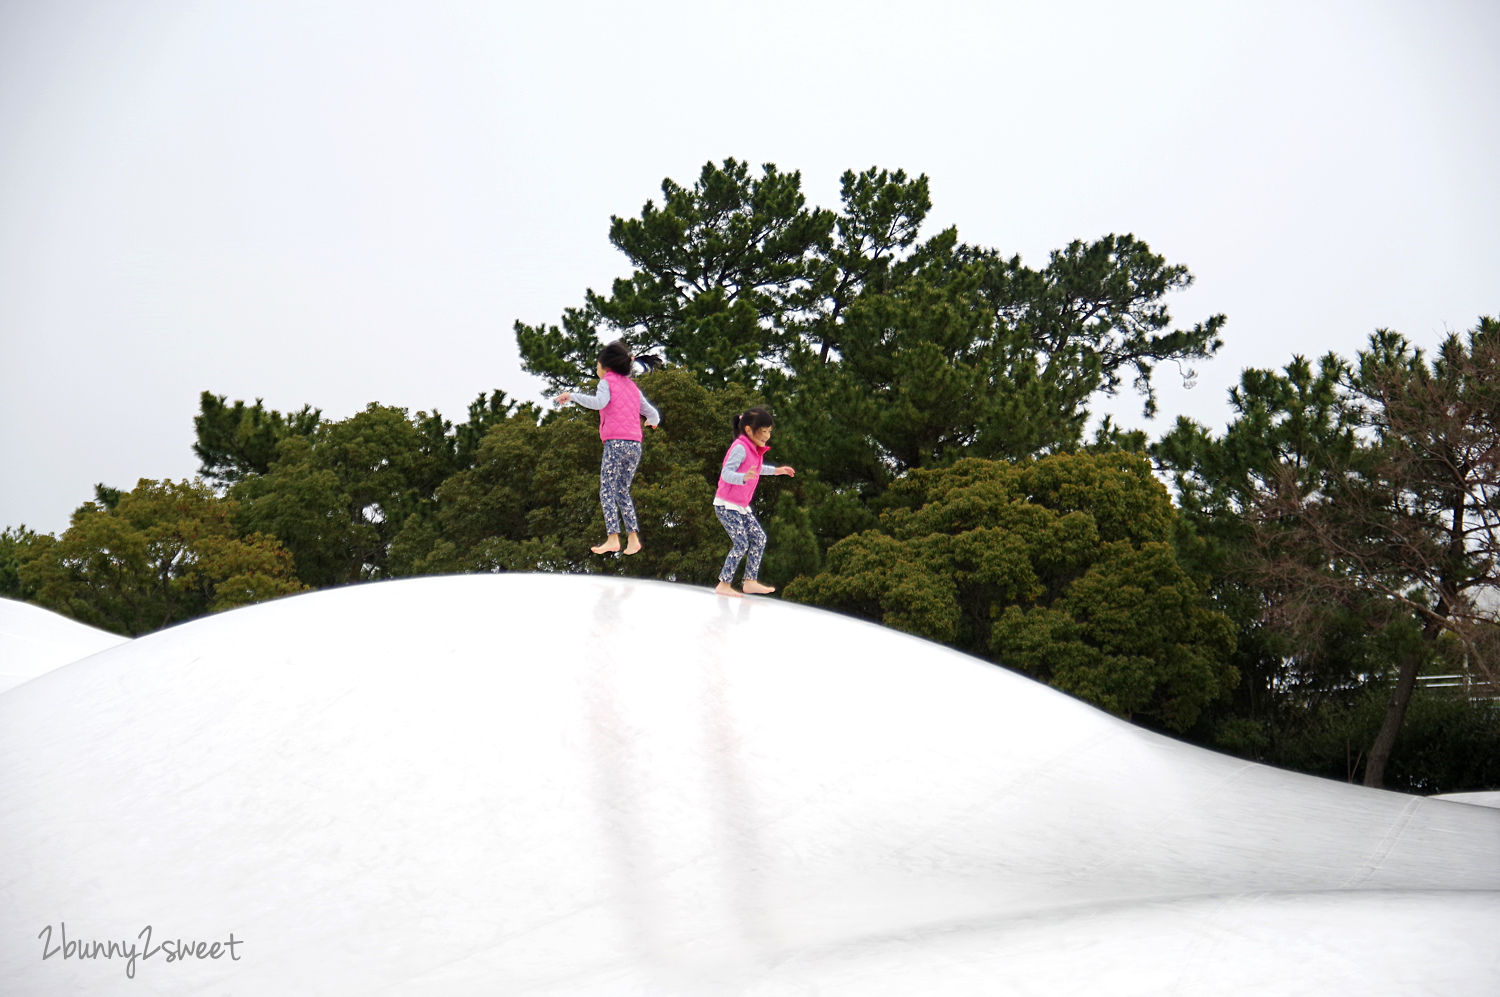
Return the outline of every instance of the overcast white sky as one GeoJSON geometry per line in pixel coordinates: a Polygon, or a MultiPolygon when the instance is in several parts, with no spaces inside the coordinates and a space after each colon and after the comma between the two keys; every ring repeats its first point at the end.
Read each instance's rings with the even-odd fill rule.
{"type": "MultiPolygon", "coordinates": [[[[458,416],[479,391],[537,396],[516,360],[511,322],[551,320],[626,268],[605,237],[610,214],[635,214],[665,176],[691,182],[702,162],[732,156],[801,170],[811,201],[834,208],[841,171],[877,165],[930,175],[935,201],[928,232],[956,223],[962,237],[1040,262],[1069,240],[1130,231],[1199,278],[1171,303],[1179,322],[1227,312],[1227,346],[1188,392],[1163,369],[1163,415],[1147,427],[1157,435],[1178,412],[1221,426],[1227,389],[1243,366],[1281,366],[1293,353],[1354,352],[1377,325],[1397,328],[1425,345],[1500,309],[1500,5],[1486,0],[1299,2],[785,3],[282,2],[278,0],[0,0],[0,523],[57,532],[95,483],[193,475],[192,421],[201,389],[342,418],[374,400],[458,416]]],[[[1133,395],[1110,407],[1142,425],[1133,395]]]]}

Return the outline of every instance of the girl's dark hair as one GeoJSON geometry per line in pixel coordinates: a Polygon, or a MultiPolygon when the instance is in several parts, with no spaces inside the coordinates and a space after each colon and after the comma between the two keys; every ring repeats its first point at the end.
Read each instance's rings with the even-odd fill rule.
{"type": "Polygon", "coordinates": [[[608,370],[623,376],[629,376],[631,372],[632,358],[628,348],[623,340],[616,340],[603,348],[598,355],[598,362],[608,370]]]}
{"type": "Polygon", "coordinates": [[[750,431],[775,425],[774,419],[769,409],[763,406],[755,406],[736,416],[734,420],[735,434],[736,440],[741,435],[748,435],[750,431]]]}

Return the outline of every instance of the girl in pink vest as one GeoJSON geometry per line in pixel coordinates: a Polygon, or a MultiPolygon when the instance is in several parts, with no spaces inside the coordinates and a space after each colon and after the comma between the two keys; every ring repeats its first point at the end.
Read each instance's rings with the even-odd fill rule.
{"type": "MultiPolygon", "coordinates": [[[[623,341],[616,340],[598,354],[597,371],[600,379],[594,395],[563,392],[556,398],[559,406],[571,402],[600,412],[600,436],[604,443],[600,477],[600,495],[608,536],[605,542],[590,549],[597,555],[621,551],[619,522],[622,517],[628,536],[624,554],[632,555],[642,550],[636,513],[630,493],[630,486],[641,457],[643,433],[641,424],[642,416],[652,428],[659,425],[660,415],[630,378],[633,359],[623,341]]],[[[657,357],[642,357],[647,370],[661,362],[657,357]]]]}
{"type": "Polygon", "coordinates": [[[772,466],[763,462],[774,424],[771,414],[765,407],[754,407],[735,418],[736,439],[727,452],[722,465],[714,505],[716,514],[730,535],[732,547],[723,565],[715,591],[720,595],[740,597],[741,593],[732,588],[734,576],[742,558],[748,557],[745,563],[743,593],[768,594],[776,589],[758,583],[757,576],[767,537],[751,510],[751,503],[758,480],[762,474],[795,476],[795,470],[789,466],[772,466]]]}

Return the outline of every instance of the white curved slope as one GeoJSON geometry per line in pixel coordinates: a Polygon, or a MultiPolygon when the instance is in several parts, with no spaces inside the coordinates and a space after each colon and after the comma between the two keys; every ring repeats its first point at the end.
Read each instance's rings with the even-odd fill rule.
{"type": "Polygon", "coordinates": [[[1478,792],[1467,792],[1439,794],[1431,798],[1489,807],[1500,808],[1500,791],[1480,791],[1478,792]]]}
{"type": "Polygon", "coordinates": [[[80,623],[39,607],[10,599],[0,598],[0,693],[63,665],[128,641],[128,639],[80,623]]]}
{"type": "Polygon", "coordinates": [[[773,601],[719,599],[704,589],[580,577],[515,575],[429,579],[319,592],[211,617],[137,640],[0,696],[0,978],[22,993],[777,995],[1486,994],[1500,993],[1500,811],[1356,788],[1244,763],[1147,733],[1017,675],[873,625],[773,601]],[[41,958],[65,921],[71,940],[185,939],[236,943],[237,961],[137,959],[131,980],[124,959],[41,958]]]}

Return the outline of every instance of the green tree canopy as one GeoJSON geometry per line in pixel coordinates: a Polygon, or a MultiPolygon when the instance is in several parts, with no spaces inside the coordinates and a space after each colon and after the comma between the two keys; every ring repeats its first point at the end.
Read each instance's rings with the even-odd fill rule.
{"type": "Polygon", "coordinates": [[[1232,622],[1207,607],[1203,585],[1180,565],[1172,544],[1176,518],[1167,494],[1140,456],[1117,453],[1060,455],[1016,463],[965,459],[948,468],[912,471],[888,489],[879,528],[848,537],[829,548],[825,572],[797,581],[786,590],[789,598],[852,613],[1013,666],[1120,715],[1146,717],[1175,730],[1192,725],[1202,707],[1231,690],[1238,678],[1227,660],[1233,648],[1232,622]]]}
{"type": "Polygon", "coordinates": [[[1500,437],[1496,423],[1500,361],[1500,325],[1486,318],[1466,337],[1450,336],[1431,360],[1397,334],[1379,330],[1352,363],[1330,354],[1317,367],[1298,357],[1281,372],[1247,370],[1232,399],[1237,415],[1220,437],[1184,419],[1154,450],[1175,476],[1186,514],[1203,535],[1216,538],[1224,577],[1252,593],[1258,612],[1243,619],[1283,638],[1266,648],[1282,660],[1262,678],[1285,691],[1287,671],[1305,688],[1391,683],[1386,721],[1367,753],[1366,784],[1380,785],[1421,669],[1449,658],[1445,639],[1465,646],[1470,667],[1489,665],[1494,621],[1475,596],[1496,585],[1496,482],[1500,480],[1500,437]],[[1339,662],[1357,681],[1317,675],[1318,669],[1339,662]],[[1384,649],[1383,660],[1349,651],[1365,647],[1384,649]]]}
{"type": "Polygon", "coordinates": [[[840,355],[836,365],[814,361],[799,368],[786,405],[808,464],[820,468],[830,482],[857,486],[872,494],[911,468],[942,467],[962,458],[1013,459],[1078,448],[1089,414],[1086,401],[1104,383],[1097,364],[1069,367],[1060,362],[1047,363],[1025,329],[1002,324],[982,292],[983,275],[971,267],[941,275],[943,285],[916,277],[885,293],[863,295],[849,306],[839,330],[840,355]]]}
{"type": "MultiPolygon", "coordinates": [[[[1152,376],[1159,363],[1187,364],[1212,357],[1222,344],[1219,334],[1227,318],[1219,313],[1186,329],[1174,329],[1164,296],[1191,286],[1194,279],[1184,264],[1169,264],[1135,236],[1110,234],[1090,243],[1077,240],[1051,253],[1048,264],[1039,271],[1025,267],[1017,256],[1007,259],[990,250],[958,247],[957,258],[977,264],[984,276],[983,290],[1002,327],[1024,333],[1038,354],[1038,365],[1054,381],[1076,380],[1075,393],[1081,400],[1098,389],[1113,394],[1131,371],[1134,385],[1145,397],[1146,415],[1156,412],[1152,376]]],[[[1183,373],[1189,379],[1195,375],[1189,365],[1183,373]]]]}
{"type": "Polygon", "coordinates": [[[799,173],[784,174],[768,163],[758,178],[751,175],[749,165],[730,158],[720,167],[706,163],[691,189],[666,178],[662,184],[662,206],[648,200],[638,218],[611,217],[609,240],[628,257],[634,269],[629,277],[615,280],[609,297],[587,290],[583,308],[566,310],[560,329],[516,323],[515,330],[526,369],[547,379],[554,388],[581,384],[592,377],[601,324],[626,339],[636,353],[660,347],[669,361],[697,369],[711,386],[736,381],[759,386],[763,365],[778,362],[792,345],[788,318],[813,306],[834,221],[831,211],[806,207],[799,173]]]}
{"type": "Polygon", "coordinates": [[[22,566],[37,556],[45,546],[55,542],[55,538],[47,534],[40,534],[23,526],[0,530],[0,597],[26,601],[34,598],[35,593],[30,585],[23,583],[21,575],[22,566]]]}
{"type": "Polygon", "coordinates": [[[245,470],[229,491],[239,504],[236,519],[242,529],[277,536],[295,556],[299,577],[308,585],[319,587],[387,576],[390,542],[412,515],[423,521],[435,515],[437,487],[451,475],[472,465],[485,431],[522,411],[534,421],[536,409],[509,401],[499,390],[471,402],[468,422],[455,426],[436,412],[409,416],[405,409],[374,404],[343,421],[321,421],[307,434],[287,434],[277,444],[276,456],[263,471],[245,470]]]}
{"type": "Polygon", "coordinates": [[[112,509],[91,501],[74,513],[70,527],[54,542],[38,545],[37,555],[20,567],[19,576],[39,604],[99,627],[131,637],[200,615],[304,590],[294,575],[291,557],[276,539],[256,534],[242,536],[232,523],[236,502],[219,498],[203,483],[142,480],[129,492],[120,494],[112,509]]]}
{"type": "Polygon", "coordinates": [[[321,412],[305,405],[302,409],[289,415],[265,408],[260,398],[251,406],[239,400],[227,405],[227,397],[204,391],[200,397],[200,411],[194,420],[196,439],[192,447],[201,462],[201,474],[209,480],[222,484],[231,484],[250,474],[265,474],[276,457],[278,443],[291,436],[306,436],[313,432],[321,418],[321,412]]]}

